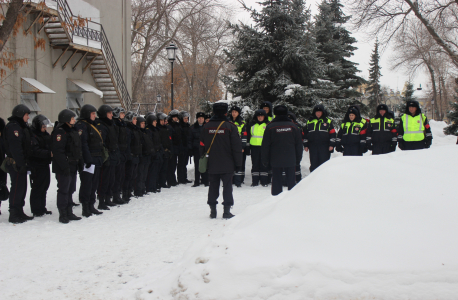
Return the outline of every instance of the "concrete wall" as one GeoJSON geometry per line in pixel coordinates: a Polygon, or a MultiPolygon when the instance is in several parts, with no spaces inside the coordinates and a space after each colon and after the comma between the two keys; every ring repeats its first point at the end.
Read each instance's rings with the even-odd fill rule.
{"type": "MultiPolygon", "coordinates": [[[[7,71],[7,75],[0,87],[0,117],[5,119],[10,116],[14,106],[21,102],[21,77],[34,78],[56,92],[56,94],[37,94],[37,101],[43,115],[47,116],[51,121],[55,121],[60,111],[66,108],[67,78],[82,80],[95,87],[97,87],[89,69],[82,73],[86,59],[81,63],[73,73],[72,68],[83,54],[76,54],[63,71],[62,66],[73,53],[67,52],[54,69],[53,64],[62,52],[58,49],[52,49],[45,33],[37,34],[37,24],[34,29],[25,37],[21,32],[15,37],[10,37],[6,45],[14,53],[16,58],[28,58],[28,65],[19,67],[12,71],[7,71]],[[46,39],[46,50],[34,49],[34,37],[46,39]]],[[[130,45],[130,21],[131,15],[130,0],[87,0],[87,2],[100,10],[101,21],[127,85],[131,94],[131,68],[130,45]]],[[[84,93],[84,101],[97,107],[103,104],[103,100],[98,96],[92,93],[84,93]]],[[[29,16],[27,23],[31,24],[34,16],[29,16]]],[[[67,0],[71,8],[73,0],[67,0]]]]}

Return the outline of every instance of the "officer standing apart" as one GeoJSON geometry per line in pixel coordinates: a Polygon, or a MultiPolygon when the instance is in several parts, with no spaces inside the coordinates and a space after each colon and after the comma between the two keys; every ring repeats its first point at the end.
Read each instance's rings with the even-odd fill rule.
{"type": "Polygon", "coordinates": [[[225,103],[214,103],[213,108],[214,115],[204,127],[201,135],[200,144],[200,156],[204,155],[210,150],[208,160],[209,187],[207,204],[210,206],[211,210],[210,218],[216,218],[217,214],[216,206],[218,203],[220,181],[223,181],[223,203],[224,209],[223,218],[232,218],[234,215],[229,211],[234,202],[232,192],[232,179],[235,169],[242,166],[242,146],[237,127],[228,121],[227,117],[228,105],[225,103]]]}
{"type": "Polygon", "coordinates": [[[312,115],[309,119],[304,129],[304,148],[307,153],[310,149],[310,172],[312,172],[322,164],[331,158],[329,157],[334,150],[336,140],[336,132],[332,120],[327,117],[327,113],[323,105],[316,105],[313,110],[312,115]]]}
{"type": "Polygon", "coordinates": [[[376,110],[377,112],[375,116],[371,119],[368,125],[367,134],[366,141],[367,139],[367,146],[369,150],[372,150],[372,155],[384,154],[394,152],[396,148],[397,140],[397,131],[395,127],[395,123],[393,114],[388,110],[387,104],[379,104],[376,110]]]}
{"type": "Polygon", "coordinates": [[[6,160],[6,168],[10,176],[11,185],[9,199],[9,222],[14,223],[22,223],[34,219],[24,214],[23,210],[27,189],[27,160],[31,150],[31,134],[27,122],[29,119],[30,110],[25,105],[21,104],[13,108],[12,115],[8,120],[9,121],[4,130],[4,140],[5,152],[7,156],[6,160]]]}
{"type": "Polygon", "coordinates": [[[235,106],[230,109],[230,118],[229,116],[230,121],[236,125],[240,136],[242,141],[242,145],[243,159],[242,166],[240,170],[236,170],[234,177],[234,183],[237,187],[241,187],[242,183],[244,182],[245,176],[246,153],[244,150],[247,144],[247,138],[246,125],[241,115],[241,108],[235,106]]]}
{"type": "Polygon", "coordinates": [[[262,143],[262,162],[264,166],[272,165],[272,184],[271,193],[274,197],[282,192],[282,172],[285,171],[287,181],[288,191],[294,187],[296,182],[295,177],[295,173],[296,165],[299,165],[302,158],[302,135],[301,131],[287,116],[287,108],[283,104],[275,107],[274,112],[276,117],[267,125],[262,143]]]}
{"type": "Polygon", "coordinates": [[[203,127],[205,124],[205,114],[202,112],[198,112],[196,115],[196,120],[195,124],[191,126],[191,132],[188,138],[189,139],[188,146],[194,158],[195,174],[195,179],[193,187],[198,187],[201,183],[208,187],[208,172],[200,173],[198,167],[199,165],[200,153],[199,149],[200,145],[200,138],[202,131],[203,127]]]}
{"type": "Polygon", "coordinates": [[[401,150],[416,150],[428,148],[432,145],[432,135],[430,126],[427,117],[422,113],[418,101],[409,101],[406,106],[406,110],[404,115],[402,115],[400,124],[398,126],[398,145],[401,150]]]}
{"type": "Polygon", "coordinates": [[[79,119],[75,126],[81,140],[82,155],[86,170],[80,171],[80,179],[79,200],[82,204],[82,215],[85,217],[89,217],[92,215],[99,215],[103,213],[95,208],[96,196],[96,192],[99,184],[101,168],[104,161],[104,153],[102,136],[95,124],[97,109],[88,103],[81,108],[79,119]]]}
{"type": "Polygon", "coordinates": [[[77,173],[78,168],[81,168],[83,163],[82,158],[81,141],[78,132],[74,127],[76,114],[72,110],[65,109],[59,113],[58,118],[59,123],[52,133],[52,150],[53,154],[52,171],[56,174],[57,184],[57,205],[59,212],[59,222],[66,224],[74,220],[80,220],[81,218],[74,215],[72,211],[73,206],[72,195],[76,189],[77,173]]]}
{"type": "Polygon", "coordinates": [[[261,157],[261,147],[265,130],[267,126],[267,114],[263,109],[259,109],[255,111],[252,123],[250,125],[247,131],[248,133],[247,138],[249,142],[250,152],[251,152],[252,168],[251,172],[252,174],[252,187],[258,186],[260,180],[262,187],[267,187],[269,182],[268,172],[268,168],[262,164],[261,157]]]}

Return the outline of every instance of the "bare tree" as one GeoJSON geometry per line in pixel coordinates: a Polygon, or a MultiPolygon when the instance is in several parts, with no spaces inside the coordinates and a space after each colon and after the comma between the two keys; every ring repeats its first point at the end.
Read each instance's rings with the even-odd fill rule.
{"type": "Polygon", "coordinates": [[[458,43],[457,39],[458,9],[458,0],[419,0],[415,1],[409,0],[347,0],[351,5],[354,16],[355,24],[357,28],[366,30],[369,34],[378,35],[386,42],[390,40],[398,33],[404,33],[409,25],[412,21],[419,21],[426,30],[425,34],[429,35],[434,41],[447,55],[455,66],[458,67],[458,43]]]}

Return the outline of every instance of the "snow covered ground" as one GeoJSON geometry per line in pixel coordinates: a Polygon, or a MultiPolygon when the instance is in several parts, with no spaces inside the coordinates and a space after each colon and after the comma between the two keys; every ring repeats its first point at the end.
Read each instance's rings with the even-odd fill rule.
{"type": "MultiPolygon", "coordinates": [[[[367,155],[363,158],[349,158],[333,153],[333,159],[301,182],[293,191],[284,193],[278,197],[271,197],[269,188],[251,188],[249,174],[242,189],[234,189],[236,204],[232,211],[237,215],[233,220],[209,219],[205,187],[192,188],[182,185],[152,196],[133,200],[130,204],[115,208],[101,215],[64,225],[59,223],[55,203],[55,180],[51,184],[47,205],[55,214],[17,225],[8,224],[7,202],[3,202],[0,226],[0,299],[458,299],[458,237],[456,233],[458,208],[455,173],[458,167],[456,138],[441,135],[442,122],[432,122],[434,139],[432,148],[424,151],[400,152],[382,156],[367,155]]],[[[308,175],[308,155],[304,154],[303,174],[308,175]]],[[[189,167],[189,178],[193,179],[193,171],[189,167]]],[[[76,214],[81,215],[81,208],[75,208],[76,214]]],[[[248,158],[247,171],[252,167],[248,158]]],[[[26,214],[31,211],[26,203],[26,214]]]]}

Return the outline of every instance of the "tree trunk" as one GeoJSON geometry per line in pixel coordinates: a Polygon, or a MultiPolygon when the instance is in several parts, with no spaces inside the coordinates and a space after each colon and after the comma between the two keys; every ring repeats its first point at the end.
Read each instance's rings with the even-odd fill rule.
{"type": "Polygon", "coordinates": [[[430,74],[432,86],[433,88],[433,95],[434,105],[432,105],[432,114],[433,120],[435,117],[435,107],[437,107],[437,91],[435,79],[434,71],[431,65],[427,64],[427,67],[430,74]]]}
{"type": "Polygon", "coordinates": [[[8,9],[4,20],[2,26],[0,26],[0,53],[3,49],[3,48],[7,41],[12,31],[17,20],[18,15],[23,5],[23,0],[12,0],[8,7],[8,9]]]}

